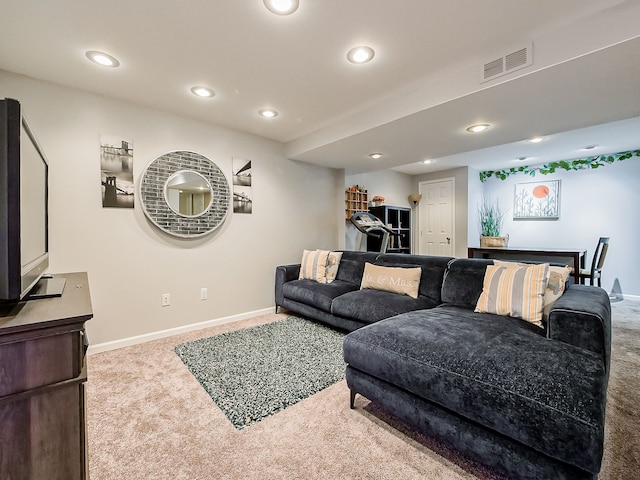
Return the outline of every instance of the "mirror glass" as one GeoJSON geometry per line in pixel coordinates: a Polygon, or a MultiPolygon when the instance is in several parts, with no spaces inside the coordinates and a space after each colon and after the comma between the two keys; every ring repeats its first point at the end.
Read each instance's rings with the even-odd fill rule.
{"type": "Polygon", "coordinates": [[[199,173],[191,170],[182,170],[175,173],[169,177],[165,185],[164,192],[165,199],[170,208],[177,214],[188,217],[196,217],[201,215],[208,210],[211,205],[212,199],[212,191],[211,186],[205,177],[199,173]]]}

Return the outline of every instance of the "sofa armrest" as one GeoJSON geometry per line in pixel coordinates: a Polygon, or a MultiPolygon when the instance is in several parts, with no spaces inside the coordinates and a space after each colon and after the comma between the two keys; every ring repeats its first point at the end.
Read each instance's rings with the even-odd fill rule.
{"type": "Polygon", "coordinates": [[[275,306],[282,306],[284,299],[282,291],[282,286],[287,282],[298,279],[300,270],[301,264],[293,264],[289,265],[276,266],[275,277],[275,306]]]}
{"type": "Polygon", "coordinates": [[[582,285],[571,284],[560,298],[555,302],[550,310],[547,328],[547,336],[551,339],[558,340],[602,355],[608,372],[609,366],[611,342],[611,307],[608,295],[602,288],[582,285]]]}

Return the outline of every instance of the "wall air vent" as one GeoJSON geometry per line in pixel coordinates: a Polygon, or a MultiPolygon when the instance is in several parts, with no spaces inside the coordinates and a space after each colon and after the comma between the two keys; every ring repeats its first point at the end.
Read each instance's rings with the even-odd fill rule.
{"type": "Polygon", "coordinates": [[[484,63],[483,67],[481,83],[491,80],[528,66],[532,65],[533,61],[532,54],[532,43],[525,46],[512,50],[508,53],[484,63]]]}

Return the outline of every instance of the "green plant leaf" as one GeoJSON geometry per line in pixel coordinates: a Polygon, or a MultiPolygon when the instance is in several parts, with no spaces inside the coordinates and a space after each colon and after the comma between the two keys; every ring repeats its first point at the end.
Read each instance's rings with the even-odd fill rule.
{"type": "Polygon", "coordinates": [[[500,232],[502,225],[504,216],[504,212],[501,207],[498,200],[492,201],[484,196],[481,204],[478,207],[478,215],[480,231],[480,234],[484,236],[500,236],[500,232]]]}
{"type": "Polygon", "coordinates": [[[632,156],[640,157],[640,149],[635,150],[579,159],[569,160],[562,160],[558,162],[552,162],[536,167],[522,166],[518,168],[511,168],[503,170],[480,172],[480,180],[484,181],[492,176],[504,181],[510,174],[523,173],[533,177],[538,170],[543,176],[555,172],[557,168],[561,168],[567,171],[573,171],[585,169],[595,169],[610,163],[617,161],[621,161],[634,157],[632,156]]]}

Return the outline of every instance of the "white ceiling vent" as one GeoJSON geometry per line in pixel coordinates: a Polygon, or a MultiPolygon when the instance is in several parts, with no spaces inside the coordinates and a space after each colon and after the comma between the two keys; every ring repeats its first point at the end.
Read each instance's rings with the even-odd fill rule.
{"type": "Polygon", "coordinates": [[[483,67],[481,84],[482,83],[507,74],[525,67],[532,65],[533,61],[532,54],[532,44],[531,44],[515,49],[504,55],[484,63],[483,67]]]}

